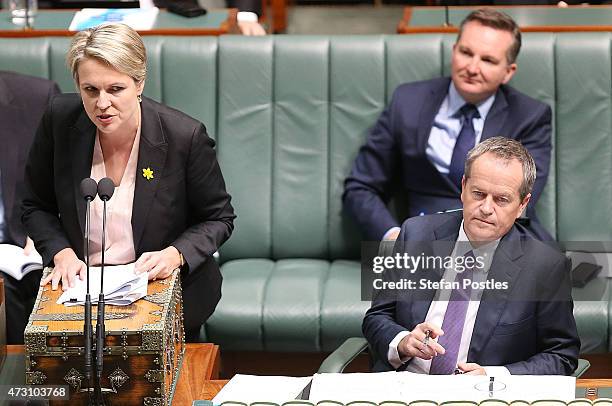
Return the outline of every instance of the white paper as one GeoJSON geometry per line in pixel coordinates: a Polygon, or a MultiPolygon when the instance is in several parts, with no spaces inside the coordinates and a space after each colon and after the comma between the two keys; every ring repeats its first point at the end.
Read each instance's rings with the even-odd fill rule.
{"type": "Polygon", "coordinates": [[[69,31],[81,31],[98,25],[107,22],[118,22],[123,23],[136,30],[150,30],[155,23],[159,10],[157,7],[152,7],[148,8],[109,9],[97,8],[85,8],[77,12],[73,18],[69,27],[69,31]]]}
{"type": "Polygon", "coordinates": [[[249,403],[259,401],[282,403],[288,401],[295,400],[296,398],[310,381],[311,377],[262,376],[246,375],[237,374],[223,387],[213,400],[213,404],[217,405],[229,400],[249,403]]]}
{"type": "MultiPolygon", "coordinates": [[[[148,275],[146,272],[138,275],[134,273],[134,263],[122,265],[105,266],[104,279],[104,287],[105,303],[113,305],[128,305],[145,296],[147,292],[148,275]]],[[[57,301],[58,304],[63,304],[67,306],[83,305],[85,300],[87,284],[87,280],[80,280],[80,278],[75,278],[75,285],[64,292],[57,301]]],[[[90,267],[90,295],[92,300],[92,304],[96,304],[100,293],[101,271],[101,267],[90,267]]]]}
{"type": "Polygon", "coordinates": [[[346,403],[357,400],[366,400],[378,403],[387,400],[400,400],[406,402],[425,399],[440,402],[453,400],[480,401],[491,398],[509,401],[516,400],[532,401],[542,399],[569,401],[575,399],[575,378],[562,376],[521,376],[517,375],[495,378],[493,387],[501,389],[488,392],[490,377],[486,376],[453,375],[447,376],[434,376],[404,372],[387,372],[381,373],[336,374],[316,374],[313,379],[309,400],[315,403],[322,400],[334,400],[346,403]]]}
{"type": "Polygon", "coordinates": [[[29,256],[24,255],[24,252],[22,248],[18,246],[10,244],[0,244],[0,271],[3,271],[17,280],[20,280],[29,272],[36,269],[42,269],[42,259],[38,252],[33,249],[29,256]]]}

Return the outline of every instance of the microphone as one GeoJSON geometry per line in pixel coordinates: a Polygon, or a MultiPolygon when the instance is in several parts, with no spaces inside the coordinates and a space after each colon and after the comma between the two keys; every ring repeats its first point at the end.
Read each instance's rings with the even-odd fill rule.
{"type": "MultiPolygon", "coordinates": [[[[90,262],[89,246],[90,238],[90,204],[95,198],[97,191],[97,185],[96,181],[90,178],[86,178],[81,181],[80,186],[81,195],[86,200],[86,211],[84,237],[84,254],[86,266],[86,292],[84,314],[84,327],[83,332],[84,336],[85,358],[85,373],[90,389],[92,386],[92,366],[92,340],[93,336],[92,327],[92,313],[91,315],[92,306],[90,294],[90,282],[89,284],[90,262]]],[[[88,387],[89,404],[93,404],[92,399],[92,392],[88,387]]]]}
{"type": "Polygon", "coordinates": [[[114,192],[115,186],[113,182],[110,178],[107,177],[100,180],[97,187],[97,191],[98,195],[103,202],[107,202],[112,196],[114,192]]]}
{"type": "MultiPolygon", "coordinates": [[[[106,223],[107,201],[112,197],[115,187],[113,181],[107,177],[100,180],[97,187],[97,191],[98,195],[103,202],[102,240],[101,243],[101,271],[100,290],[98,302],[98,310],[96,332],[96,370],[98,386],[100,386],[102,374],[105,331],[104,316],[104,310],[105,304],[103,287],[105,259],[105,245],[106,223]]],[[[104,404],[104,400],[102,396],[101,389],[99,389],[98,397],[102,404],[104,404]]]]}

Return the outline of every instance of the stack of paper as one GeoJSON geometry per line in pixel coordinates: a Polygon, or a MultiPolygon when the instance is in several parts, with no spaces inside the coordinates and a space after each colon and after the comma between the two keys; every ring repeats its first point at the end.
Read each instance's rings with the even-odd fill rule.
{"type": "MultiPolygon", "coordinates": [[[[146,272],[138,275],[134,273],[134,263],[123,265],[105,266],[104,279],[104,292],[106,304],[123,306],[128,305],[145,296],[147,292],[148,275],[146,272]]],[[[86,280],[81,280],[76,277],[74,287],[67,289],[56,302],[67,306],[83,305],[85,301],[86,289],[86,280]]],[[[101,267],[90,267],[89,277],[91,299],[93,304],[97,303],[100,290],[101,272],[101,267]]]]}
{"type": "Polygon", "coordinates": [[[81,10],[76,13],[69,27],[69,31],[80,31],[91,28],[106,22],[112,22],[123,23],[136,30],[148,30],[152,29],[159,11],[156,6],[151,8],[138,8],[116,9],[109,9],[87,8],[81,10]]]}
{"type": "Polygon", "coordinates": [[[512,375],[495,377],[492,386],[489,376],[472,376],[466,375],[434,376],[404,372],[387,372],[383,373],[339,374],[315,374],[309,399],[313,402],[329,399],[346,403],[358,400],[379,403],[386,400],[400,400],[407,402],[424,399],[440,402],[455,400],[479,402],[488,398],[510,401],[518,399],[529,401],[541,399],[568,401],[575,399],[575,378],[563,376],[524,376],[512,375]]]}
{"type": "Polygon", "coordinates": [[[17,280],[21,280],[25,275],[34,270],[42,269],[42,258],[34,249],[29,255],[25,255],[23,248],[10,244],[0,244],[0,271],[1,271],[11,276],[17,280]]]}
{"type": "Polygon", "coordinates": [[[311,377],[262,376],[246,375],[237,374],[225,385],[213,400],[213,405],[218,405],[226,401],[236,401],[249,403],[259,401],[282,403],[296,399],[296,398],[310,381],[311,377]]]}

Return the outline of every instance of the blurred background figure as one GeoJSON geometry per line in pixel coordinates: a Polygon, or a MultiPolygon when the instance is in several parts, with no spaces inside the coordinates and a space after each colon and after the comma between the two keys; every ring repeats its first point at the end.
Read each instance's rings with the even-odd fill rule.
{"type": "MultiPolygon", "coordinates": [[[[33,244],[27,237],[21,221],[20,202],[24,191],[23,176],[27,155],[39,122],[48,103],[53,95],[60,93],[58,86],[54,82],[40,78],[9,72],[0,71],[0,146],[0,219],[0,243],[25,248],[26,255],[33,250],[33,244]]],[[[33,306],[41,275],[41,269],[28,272],[19,280],[0,271],[0,275],[5,281],[7,329],[7,344],[23,344],[23,332],[33,306]]],[[[9,259],[3,254],[0,258],[0,268],[4,267],[9,259]]]]}

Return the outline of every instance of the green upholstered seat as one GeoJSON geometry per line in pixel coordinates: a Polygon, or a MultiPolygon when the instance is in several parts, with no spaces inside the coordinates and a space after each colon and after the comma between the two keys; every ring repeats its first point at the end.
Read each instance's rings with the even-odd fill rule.
{"type": "MultiPolygon", "coordinates": [[[[369,304],[360,300],[360,236],[353,223],[343,215],[341,205],[342,185],[359,147],[397,84],[448,74],[454,36],[442,34],[425,35],[325,37],[321,36],[215,37],[145,37],[150,62],[145,94],[201,119],[217,142],[218,155],[238,216],[233,237],[222,249],[223,299],[203,330],[206,338],[220,344],[223,349],[315,352],[333,350],[348,337],[360,335],[361,319],[369,304]]],[[[573,254],[582,250],[574,241],[612,241],[612,102],[611,33],[527,33],[518,63],[519,69],[511,85],[552,106],[554,151],[549,181],[537,208],[541,219],[550,232],[573,254]]],[[[63,61],[68,38],[37,38],[29,39],[0,39],[0,69],[19,71],[56,80],[66,92],[75,88],[63,61]]],[[[576,293],[575,313],[585,353],[611,350],[610,333],[612,329],[609,280],[602,278],[576,293]]],[[[592,244],[588,250],[605,266],[602,276],[611,274],[609,244],[592,244]]]]}

